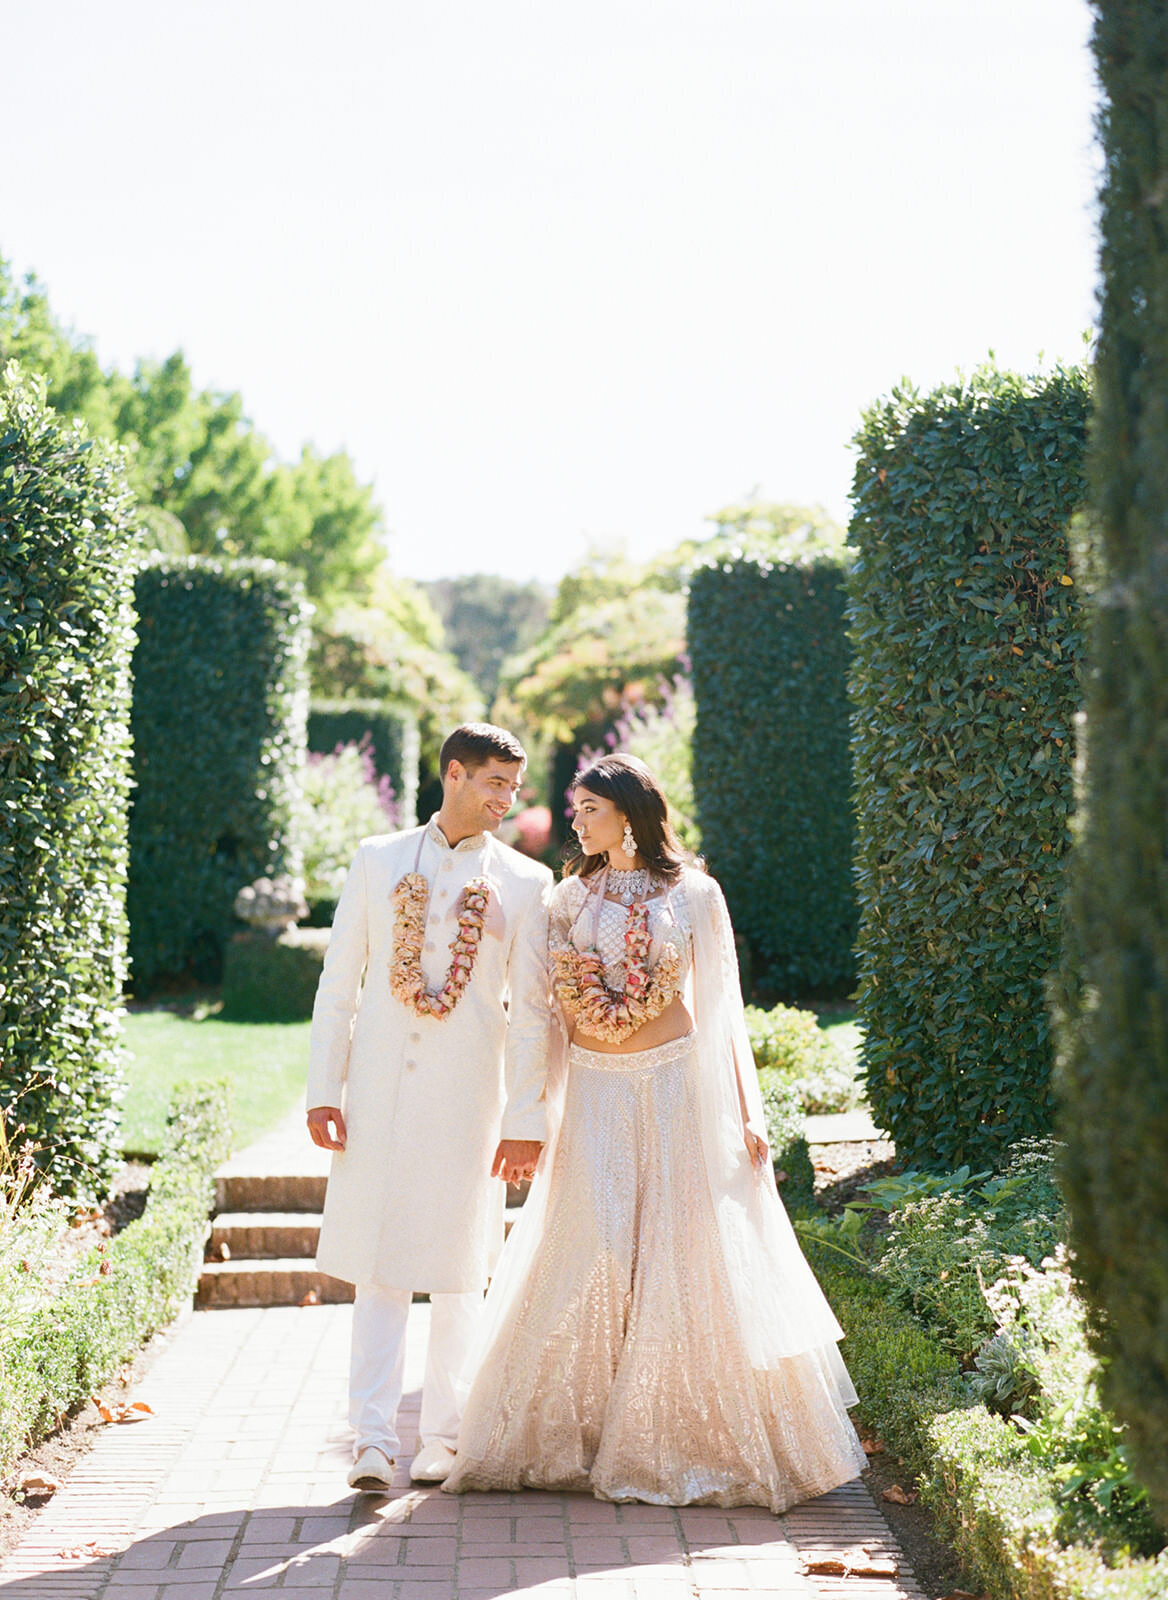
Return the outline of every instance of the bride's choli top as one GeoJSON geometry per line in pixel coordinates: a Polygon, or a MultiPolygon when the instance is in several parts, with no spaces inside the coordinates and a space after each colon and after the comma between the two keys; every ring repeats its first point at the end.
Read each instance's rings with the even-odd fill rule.
{"type": "Polygon", "coordinates": [[[630,977],[630,930],[633,925],[631,907],[605,898],[598,874],[590,880],[576,876],[564,880],[553,893],[549,924],[549,954],[557,993],[570,1022],[574,1022],[583,1033],[615,1042],[630,1037],[680,995],[693,958],[692,923],[684,884],[660,887],[644,901],[646,950],[643,975],[630,977]],[[616,999],[618,1012],[627,1007],[630,1014],[622,1020],[610,1018],[604,1031],[598,1031],[600,1012],[589,1006],[587,983],[580,989],[591,959],[598,960],[604,988],[616,999]]]}

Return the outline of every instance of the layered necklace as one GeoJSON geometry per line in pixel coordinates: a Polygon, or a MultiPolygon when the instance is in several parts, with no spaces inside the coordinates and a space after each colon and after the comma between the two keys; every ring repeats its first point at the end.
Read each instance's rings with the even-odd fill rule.
{"type": "Polygon", "coordinates": [[[648,897],[652,884],[651,874],[647,868],[640,868],[623,870],[609,867],[607,871],[606,893],[612,894],[627,907],[648,897]]]}
{"type": "Polygon", "coordinates": [[[589,1036],[611,1043],[622,1043],[647,1022],[657,1017],[680,992],[682,978],[681,955],[675,944],[667,943],[655,968],[650,970],[648,961],[650,947],[648,891],[652,884],[651,875],[643,869],[616,873],[606,867],[596,890],[591,949],[579,950],[570,943],[551,952],[557,996],[566,1014],[589,1036]],[[629,906],[625,933],[625,983],[623,991],[613,991],[604,980],[605,962],[598,948],[599,915],[613,878],[645,880],[637,886],[640,898],[623,902],[629,906]]]}
{"type": "Polygon", "coordinates": [[[389,971],[391,993],[419,1016],[443,1020],[454,1009],[470,981],[481,940],[490,892],[490,881],[481,876],[469,879],[460,896],[457,911],[457,932],[450,944],[451,959],[442,983],[434,990],[428,990],[421,962],[431,886],[418,869],[426,830],[422,830],[413,871],[405,874],[392,891],[391,900],[396,913],[393,950],[389,971]]]}

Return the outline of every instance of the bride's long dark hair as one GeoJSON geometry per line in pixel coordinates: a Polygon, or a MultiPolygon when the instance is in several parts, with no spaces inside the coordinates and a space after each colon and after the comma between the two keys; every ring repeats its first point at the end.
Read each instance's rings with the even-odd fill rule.
{"type": "MultiPolygon", "coordinates": [[[[692,863],[669,823],[666,798],[654,775],[645,763],[635,756],[615,752],[600,758],[577,771],[571,783],[571,790],[583,789],[595,796],[609,800],[628,821],[636,841],[637,854],[656,879],[671,885],[677,882],[684,866],[692,863]]],[[[608,852],[585,855],[574,835],[563,868],[564,875],[590,876],[608,866],[608,852]]]]}

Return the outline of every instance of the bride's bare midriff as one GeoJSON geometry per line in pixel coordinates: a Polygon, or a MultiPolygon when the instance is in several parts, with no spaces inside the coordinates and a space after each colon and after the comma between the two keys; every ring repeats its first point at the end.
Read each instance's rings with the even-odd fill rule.
{"type": "Polygon", "coordinates": [[[571,1042],[598,1053],[621,1054],[649,1049],[682,1037],[692,1029],[693,1023],[685,1004],[680,998],[675,998],[657,1017],[645,1023],[625,1040],[617,1043],[596,1039],[577,1028],[571,1034],[571,1042]]]}

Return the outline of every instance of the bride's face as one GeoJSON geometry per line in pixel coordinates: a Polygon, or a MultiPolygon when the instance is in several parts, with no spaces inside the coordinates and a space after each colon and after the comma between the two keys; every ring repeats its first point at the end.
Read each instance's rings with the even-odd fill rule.
{"type": "Polygon", "coordinates": [[[583,852],[587,855],[621,850],[626,818],[610,800],[593,794],[581,787],[573,792],[573,817],[572,826],[577,835],[583,852]]]}

